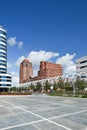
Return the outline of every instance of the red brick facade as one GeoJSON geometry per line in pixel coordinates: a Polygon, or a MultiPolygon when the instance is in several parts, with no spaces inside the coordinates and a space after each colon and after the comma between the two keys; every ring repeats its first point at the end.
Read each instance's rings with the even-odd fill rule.
{"type": "Polygon", "coordinates": [[[33,74],[32,64],[31,61],[30,63],[28,59],[24,59],[20,65],[20,83],[23,83],[31,81],[30,80],[30,78],[33,74]]]}
{"type": "Polygon", "coordinates": [[[63,72],[63,70],[61,64],[57,64],[49,62],[41,61],[40,63],[40,67],[38,73],[39,74],[35,77],[32,77],[33,73],[32,64],[33,63],[29,62],[30,61],[26,59],[24,60],[23,61],[20,65],[20,83],[23,83],[36,80],[39,80],[52,77],[62,76],[63,72]]]}
{"type": "Polygon", "coordinates": [[[63,72],[63,70],[61,64],[57,64],[49,62],[41,61],[40,64],[40,70],[38,72],[38,76],[31,78],[31,81],[44,79],[47,78],[53,77],[62,76],[63,72]]]}
{"type": "Polygon", "coordinates": [[[41,61],[40,64],[40,71],[38,71],[38,76],[41,77],[48,78],[52,77],[61,76],[62,74],[62,66],[59,64],[57,64],[49,62],[41,61]]]}

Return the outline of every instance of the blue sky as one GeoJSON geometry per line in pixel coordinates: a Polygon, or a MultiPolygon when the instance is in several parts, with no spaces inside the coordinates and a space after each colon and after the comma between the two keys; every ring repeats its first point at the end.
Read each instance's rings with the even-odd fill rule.
{"type": "Polygon", "coordinates": [[[18,83],[19,77],[19,65],[22,60],[26,57],[27,58],[33,63],[34,74],[35,76],[39,66],[39,62],[42,60],[50,61],[56,63],[61,63],[63,66],[64,74],[66,75],[75,73],[75,60],[83,56],[87,55],[87,1],[85,0],[0,0],[0,25],[1,25],[7,30],[8,42],[8,51],[7,55],[8,63],[8,72],[12,73],[13,81],[14,83],[18,83]]]}

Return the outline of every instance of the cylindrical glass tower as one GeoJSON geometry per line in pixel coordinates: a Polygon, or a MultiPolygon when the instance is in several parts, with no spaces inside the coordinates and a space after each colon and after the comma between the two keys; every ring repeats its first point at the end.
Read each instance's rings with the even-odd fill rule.
{"type": "Polygon", "coordinates": [[[4,88],[4,91],[6,87],[7,88],[11,87],[11,75],[9,74],[7,74],[7,41],[6,30],[1,27],[3,26],[0,26],[0,90],[1,92],[4,88]]]}

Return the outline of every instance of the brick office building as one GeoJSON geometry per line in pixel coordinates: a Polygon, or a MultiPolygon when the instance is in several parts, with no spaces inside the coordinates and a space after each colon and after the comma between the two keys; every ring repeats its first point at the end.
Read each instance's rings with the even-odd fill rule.
{"type": "Polygon", "coordinates": [[[39,80],[48,78],[53,77],[62,76],[63,72],[63,70],[61,64],[57,64],[49,62],[43,61],[40,62],[40,67],[39,68],[38,75],[36,77],[32,77],[33,75],[32,63],[31,62],[30,63],[28,59],[24,59],[20,65],[20,83],[25,83],[31,81],[39,80]]]}
{"type": "Polygon", "coordinates": [[[30,78],[33,74],[32,63],[27,59],[25,59],[21,62],[20,67],[20,83],[25,83],[30,81],[30,78]]]}
{"type": "Polygon", "coordinates": [[[57,64],[49,62],[41,61],[40,64],[40,70],[38,72],[38,77],[45,78],[55,77],[58,76],[62,76],[63,72],[61,64],[57,64]]]}
{"type": "Polygon", "coordinates": [[[38,75],[35,77],[31,78],[31,81],[39,80],[53,77],[62,76],[63,72],[63,70],[61,64],[57,64],[49,62],[41,61],[40,63],[39,72],[38,70],[38,75]]]}

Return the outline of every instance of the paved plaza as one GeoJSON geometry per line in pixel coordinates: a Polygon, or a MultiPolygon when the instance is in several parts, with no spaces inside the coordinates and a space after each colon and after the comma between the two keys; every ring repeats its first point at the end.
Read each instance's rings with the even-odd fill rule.
{"type": "Polygon", "coordinates": [[[0,130],[87,130],[87,99],[77,98],[58,97],[54,97],[43,95],[31,95],[29,96],[0,96],[0,130]]]}

